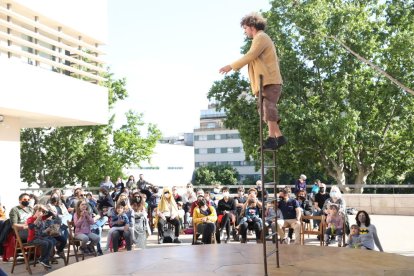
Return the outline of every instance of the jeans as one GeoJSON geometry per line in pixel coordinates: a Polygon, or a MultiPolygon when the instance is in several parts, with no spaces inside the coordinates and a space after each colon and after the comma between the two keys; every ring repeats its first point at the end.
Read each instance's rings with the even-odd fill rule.
{"type": "Polygon", "coordinates": [[[52,237],[42,237],[40,238],[36,238],[30,242],[30,244],[37,245],[39,245],[41,249],[41,256],[39,260],[40,261],[49,264],[49,259],[52,253],[52,251],[56,243],[56,240],[52,237]]]}
{"type": "Polygon", "coordinates": [[[119,245],[119,240],[121,236],[123,236],[126,242],[126,245],[127,251],[131,251],[132,247],[132,243],[131,230],[127,231],[123,231],[117,230],[112,233],[112,241],[113,251],[116,252],[118,251],[119,245]]]}

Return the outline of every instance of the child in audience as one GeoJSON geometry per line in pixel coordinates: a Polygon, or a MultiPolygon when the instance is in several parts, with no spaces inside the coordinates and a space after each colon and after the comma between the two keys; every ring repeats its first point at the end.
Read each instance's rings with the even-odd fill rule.
{"type": "Polygon", "coordinates": [[[118,203],[115,208],[115,212],[112,213],[111,218],[111,227],[108,233],[107,238],[106,251],[108,251],[110,242],[112,239],[112,233],[118,230],[123,231],[125,231],[125,227],[127,227],[128,229],[129,221],[128,216],[126,215],[124,206],[122,204],[118,203]]]}
{"type": "Polygon", "coordinates": [[[34,206],[34,212],[32,216],[27,219],[28,231],[28,236],[27,240],[29,244],[38,245],[41,247],[41,256],[38,262],[46,268],[51,268],[49,260],[52,255],[53,249],[56,243],[55,239],[49,235],[47,226],[46,221],[47,215],[46,217],[47,209],[45,205],[38,205],[34,206]]]}
{"type": "Polygon", "coordinates": [[[329,243],[329,238],[331,235],[335,235],[337,237],[338,241],[338,246],[341,247],[342,245],[343,223],[343,219],[341,215],[339,213],[339,209],[338,205],[334,204],[330,204],[328,215],[326,221],[328,225],[327,229],[326,229],[324,237],[325,239],[325,245],[328,246],[330,242],[329,243]]]}
{"type": "Polygon", "coordinates": [[[347,243],[348,244],[347,247],[350,248],[361,248],[361,239],[359,235],[360,228],[359,227],[357,224],[355,224],[351,226],[350,233],[347,243]]]}
{"type": "Polygon", "coordinates": [[[261,226],[262,221],[260,217],[260,212],[259,208],[258,208],[255,200],[253,199],[249,199],[247,203],[248,204],[246,208],[245,215],[240,221],[238,227],[245,222],[251,223],[252,222],[258,222],[261,226]]]}
{"type": "Polygon", "coordinates": [[[183,203],[182,201],[178,201],[177,204],[179,220],[180,220],[180,225],[181,229],[184,229],[184,220],[185,212],[183,208],[183,203]]]}

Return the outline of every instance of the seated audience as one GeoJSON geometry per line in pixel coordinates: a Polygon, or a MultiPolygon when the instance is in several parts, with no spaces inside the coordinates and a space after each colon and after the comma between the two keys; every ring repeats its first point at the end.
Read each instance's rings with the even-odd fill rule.
{"type": "Polygon", "coordinates": [[[215,224],[217,217],[215,209],[211,206],[207,206],[206,200],[204,198],[200,197],[197,202],[196,208],[194,208],[193,219],[197,233],[202,233],[202,243],[207,244],[211,244],[211,239],[216,227],[215,224]]]}
{"type": "Polygon", "coordinates": [[[172,193],[168,187],[165,187],[159,203],[157,209],[157,213],[155,219],[155,225],[157,225],[159,237],[159,243],[162,243],[164,239],[164,227],[167,222],[173,225],[175,229],[175,237],[173,241],[175,243],[182,243],[179,239],[180,229],[180,224],[178,214],[178,208],[175,201],[172,196],[172,193]]]}
{"type": "Polygon", "coordinates": [[[338,213],[339,209],[338,205],[332,204],[331,204],[329,208],[328,214],[326,219],[327,227],[324,236],[325,245],[328,246],[330,243],[330,236],[336,236],[338,242],[338,246],[340,247],[342,246],[343,224],[343,217],[338,213]]]}
{"type": "Polygon", "coordinates": [[[100,240],[99,236],[91,232],[91,227],[94,223],[92,215],[88,210],[88,204],[85,199],[79,199],[75,207],[75,211],[73,217],[75,228],[75,238],[81,240],[81,244],[80,249],[82,253],[86,254],[90,254],[94,252],[94,247],[100,240]]]}
{"type": "Polygon", "coordinates": [[[141,197],[135,197],[132,201],[132,208],[134,211],[134,225],[132,233],[132,239],[135,246],[142,249],[146,249],[147,236],[151,235],[151,231],[149,225],[147,217],[148,217],[147,210],[145,207],[145,203],[141,197]]]}
{"type": "Polygon", "coordinates": [[[358,225],[357,224],[353,224],[350,229],[350,234],[347,241],[347,248],[357,248],[357,249],[361,248],[362,245],[360,235],[359,237],[359,232],[360,230],[358,225]]]}
{"type": "Polygon", "coordinates": [[[376,227],[372,224],[371,223],[370,218],[367,212],[362,210],[357,213],[355,220],[356,219],[357,224],[359,227],[359,234],[361,241],[361,249],[375,250],[375,246],[377,247],[379,251],[384,252],[377,234],[376,227]]]}
{"type": "Polygon", "coordinates": [[[234,199],[230,197],[229,191],[229,187],[223,187],[222,192],[223,198],[218,201],[217,211],[218,217],[218,236],[216,237],[218,242],[222,241],[223,230],[226,229],[227,236],[225,242],[228,242],[230,239],[230,226],[235,224],[235,219],[236,207],[234,199]]]}
{"type": "MultiPolygon", "coordinates": [[[[284,218],[283,223],[278,221],[277,222],[282,230],[286,227],[293,228],[295,235],[295,244],[300,244],[300,235],[301,223],[300,219],[301,215],[301,209],[299,204],[296,199],[290,197],[291,191],[290,187],[285,187],[281,192],[279,197],[281,198],[278,205],[282,213],[284,218]]],[[[290,242],[290,237],[284,238],[285,236],[284,234],[280,236],[284,243],[289,244],[290,242]]]]}
{"type": "Polygon", "coordinates": [[[33,215],[27,219],[28,231],[28,236],[27,240],[29,244],[38,245],[41,249],[41,255],[38,262],[46,268],[51,268],[50,261],[50,257],[52,256],[53,249],[56,243],[55,239],[49,235],[49,229],[46,224],[46,215],[47,211],[46,206],[42,205],[36,205],[34,209],[33,215]]]}

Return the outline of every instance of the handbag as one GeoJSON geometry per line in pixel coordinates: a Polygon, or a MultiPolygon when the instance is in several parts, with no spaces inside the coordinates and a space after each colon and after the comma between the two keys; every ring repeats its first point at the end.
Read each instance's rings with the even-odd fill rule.
{"type": "Polygon", "coordinates": [[[47,232],[49,236],[54,237],[60,236],[60,225],[58,224],[51,224],[46,230],[46,234],[47,232]]]}

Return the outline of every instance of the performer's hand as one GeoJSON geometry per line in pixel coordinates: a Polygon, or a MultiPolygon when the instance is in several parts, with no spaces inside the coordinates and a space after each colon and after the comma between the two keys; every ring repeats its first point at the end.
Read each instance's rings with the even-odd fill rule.
{"type": "Polygon", "coordinates": [[[219,70],[219,73],[224,74],[230,72],[232,69],[230,65],[227,65],[223,67],[219,70]]]}

